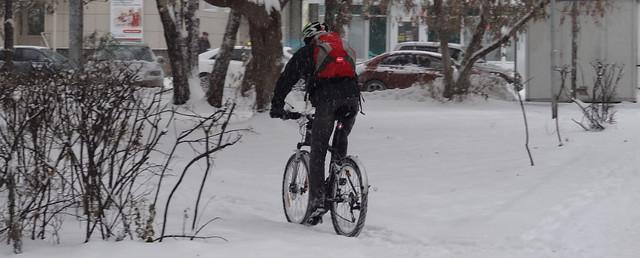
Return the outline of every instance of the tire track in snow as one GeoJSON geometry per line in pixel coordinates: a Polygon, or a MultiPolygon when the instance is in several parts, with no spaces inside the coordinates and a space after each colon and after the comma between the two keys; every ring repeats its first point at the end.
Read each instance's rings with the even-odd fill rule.
{"type": "Polygon", "coordinates": [[[436,245],[419,238],[400,232],[391,230],[389,228],[376,225],[366,225],[359,237],[363,241],[367,242],[373,246],[380,247],[387,247],[387,249],[393,250],[394,257],[453,257],[454,255],[451,251],[441,246],[436,245]]]}
{"type": "Polygon", "coordinates": [[[616,190],[622,188],[628,178],[623,178],[622,174],[628,171],[633,171],[633,165],[621,165],[629,161],[629,155],[623,155],[623,157],[608,161],[605,165],[581,172],[587,176],[595,175],[588,182],[581,186],[567,197],[561,200],[551,208],[550,214],[545,217],[533,228],[521,235],[522,240],[526,242],[526,249],[540,255],[540,251],[545,251],[549,254],[556,253],[567,248],[562,241],[562,238],[569,228],[576,219],[583,215],[583,211],[586,211],[597,202],[612,195],[616,190]]]}

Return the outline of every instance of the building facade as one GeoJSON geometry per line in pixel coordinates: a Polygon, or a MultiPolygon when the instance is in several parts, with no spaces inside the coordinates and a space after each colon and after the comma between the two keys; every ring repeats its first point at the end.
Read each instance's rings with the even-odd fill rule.
{"type": "MultiPolygon", "coordinates": [[[[640,21],[638,17],[640,5],[637,0],[613,0],[603,17],[595,18],[589,15],[582,15],[578,17],[580,30],[577,40],[578,44],[577,53],[577,97],[585,101],[590,100],[596,75],[592,63],[599,60],[607,64],[616,64],[624,66],[624,73],[618,84],[615,97],[615,101],[636,101],[636,94],[638,86],[638,71],[637,66],[640,61],[638,54],[640,21]]],[[[526,86],[526,99],[530,101],[550,101],[553,95],[559,91],[562,81],[558,72],[552,72],[552,67],[560,67],[571,64],[572,27],[568,17],[564,17],[562,10],[566,10],[569,3],[563,2],[558,2],[555,21],[543,20],[532,23],[528,28],[521,53],[525,56],[518,65],[518,70],[528,82],[526,86]],[[551,58],[551,28],[555,29],[555,62],[551,58]]],[[[565,80],[565,87],[570,87],[570,79],[565,80]]]]}
{"type": "MultiPolygon", "coordinates": [[[[15,13],[15,45],[28,45],[47,46],[55,50],[64,50],[68,48],[69,24],[69,1],[35,0],[35,3],[29,9],[19,10],[15,13]]],[[[152,49],[160,51],[166,50],[166,44],[162,27],[155,0],[142,0],[142,19],[143,37],[142,42],[148,44],[152,49]]],[[[210,5],[201,0],[200,9],[197,13],[200,20],[200,32],[209,32],[209,39],[212,47],[220,46],[226,24],[229,11],[225,8],[218,8],[210,5]]],[[[111,1],[92,1],[84,6],[84,37],[96,32],[98,36],[108,34],[111,30],[111,1]]],[[[248,30],[246,25],[241,27],[238,40],[242,43],[246,42],[248,38],[248,30]]]]}
{"type": "MultiPolygon", "coordinates": [[[[438,41],[435,31],[429,28],[425,23],[417,21],[417,14],[421,12],[419,5],[416,9],[409,11],[393,0],[390,6],[382,8],[374,1],[366,18],[363,12],[363,0],[354,0],[351,8],[352,20],[346,30],[345,37],[356,51],[358,59],[362,60],[370,58],[382,53],[393,50],[398,43],[409,41],[438,41]]],[[[325,11],[324,0],[290,0],[288,6],[283,10],[284,36],[283,44],[295,48],[301,45],[301,34],[298,28],[302,28],[307,23],[313,21],[323,21],[325,11]]],[[[506,46],[489,55],[487,59],[491,61],[514,61],[514,47],[506,46]]],[[[451,36],[450,42],[465,46],[472,36],[470,28],[461,29],[459,34],[451,36]]]]}

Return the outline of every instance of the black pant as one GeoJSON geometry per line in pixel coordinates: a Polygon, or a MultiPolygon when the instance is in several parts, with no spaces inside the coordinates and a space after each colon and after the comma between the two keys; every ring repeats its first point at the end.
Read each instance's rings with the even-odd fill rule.
{"type": "Polygon", "coordinates": [[[315,103],[316,109],[312,126],[311,143],[310,172],[310,181],[311,197],[310,204],[316,207],[323,205],[325,191],[324,187],[325,169],[325,159],[331,135],[334,129],[334,124],[336,120],[340,123],[336,126],[336,131],[333,138],[332,155],[332,159],[339,159],[346,156],[348,144],[348,136],[355,122],[355,118],[358,112],[358,98],[349,98],[347,99],[333,100],[326,102],[315,103]]]}

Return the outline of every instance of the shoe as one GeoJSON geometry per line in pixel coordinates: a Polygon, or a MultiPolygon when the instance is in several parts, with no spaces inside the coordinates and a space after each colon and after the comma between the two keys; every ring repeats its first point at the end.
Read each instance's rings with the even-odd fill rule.
{"type": "Polygon", "coordinates": [[[310,217],[305,224],[310,226],[314,226],[323,223],[322,216],[317,216],[315,217],[310,217]]]}
{"type": "Polygon", "coordinates": [[[328,210],[327,210],[323,208],[318,208],[311,214],[305,223],[307,225],[314,226],[323,222],[322,218],[325,213],[327,213],[328,210]]]}

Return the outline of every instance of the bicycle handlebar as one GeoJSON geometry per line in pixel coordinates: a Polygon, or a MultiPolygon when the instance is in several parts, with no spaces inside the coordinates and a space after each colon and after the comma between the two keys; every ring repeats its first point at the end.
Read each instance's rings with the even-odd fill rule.
{"type": "Polygon", "coordinates": [[[303,114],[296,112],[287,112],[289,111],[282,113],[281,119],[285,120],[294,119],[298,119],[303,116],[301,115],[303,114]]]}
{"type": "Polygon", "coordinates": [[[301,117],[305,117],[309,120],[313,120],[313,114],[307,114],[296,112],[285,111],[281,116],[280,118],[284,120],[291,120],[300,119],[301,117]]]}

